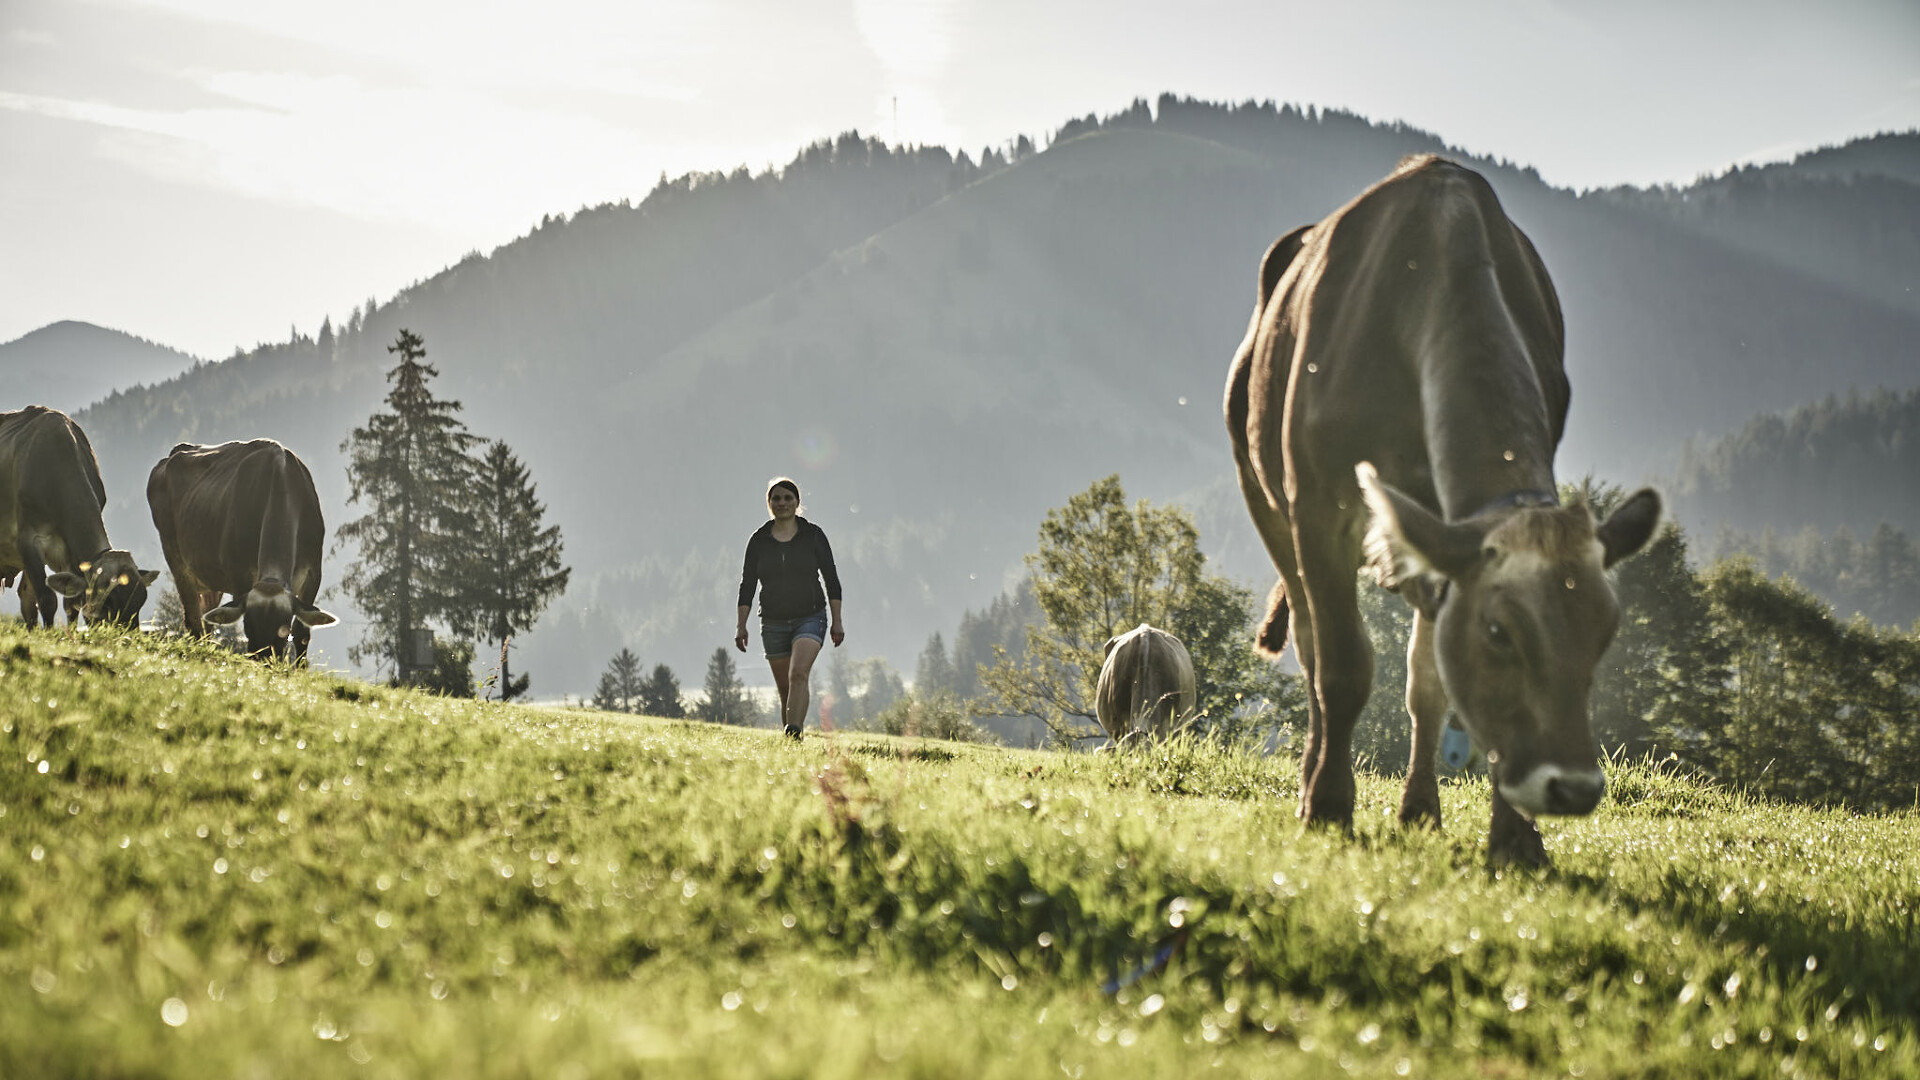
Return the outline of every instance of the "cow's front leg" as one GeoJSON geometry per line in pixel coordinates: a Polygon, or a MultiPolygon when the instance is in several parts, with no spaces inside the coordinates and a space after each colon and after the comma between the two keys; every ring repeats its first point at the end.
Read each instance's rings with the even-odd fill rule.
{"type": "Polygon", "coordinates": [[[1404,825],[1423,824],[1436,829],[1441,825],[1441,812],[1434,764],[1448,703],[1439,675],[1434,654],[1434,628],[1432,620],[1423,614],[1416,614],[1408,649],[1408,681],[1406,691],[1406,706],[1412,722],[1412,750],[1398,818],[1404,825]]]}
{"type": "Polygon", "coordinates": [[[1489,860],[1495,865],[1516,864],[1543,867],[1551,865],[1543,840],[1534,822],[1514,809],[1502,796],[1496,775],[1491,778],[1492,798],[1492,814],[1489,843],[1489,860]]]}
{"type": "MultiPolygon", "coordinates": [[[[208,606],[208,596],[197,583],[175,574],[175,587],[182,609],[183,633],[189,637],[200,637],[206,633],[203,618],[208,606]]],[[[213,594],[212,599],[215,607],[219,602],[219,594],[213,594]]]]}
{"type": "Polygon", "coordinates": [[[1373,654],[1357,604],[1355,559],[1341,547],[1337,520],[1320,523],[1297,521],[1296,543],[1313,629],[1313,691],[1319,708],[1317,756],[1303,798],[1305,820],[1310,824],[1336,825],[1351,832],[1355,802],[1355,789],[1351,745],[1353,728],[1372,688],[1373,654]]]}

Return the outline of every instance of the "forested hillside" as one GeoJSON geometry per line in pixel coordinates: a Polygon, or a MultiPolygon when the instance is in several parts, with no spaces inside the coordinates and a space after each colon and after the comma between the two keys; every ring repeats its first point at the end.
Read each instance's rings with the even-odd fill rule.
{"type": "MultiPolygon", "coordinates": [[[[848,137],[808,148],[784,169],[664,179],[643,199],[563,215],[324,328],[105,402],[82,416],[103,458],[114,540],[159,561],[140,495],[147,469],[175,441],[276,435],[308,459],[332,525],[350,518],[338,445],[384,394],[385,349],[403,326],[423,335],[443,396],[463,401],[474,433],[511,442],[564,533],[574,586],[521,645],[536,695],[583,694],[622,644],[689,677],[729,631],[741,544],[760,519],[765,479],[790,472],[835,543],[848,587],[848,649],[910,670],[929,633],[989,604],[1016,576],[1042,514],[1096,477],[1117,472],[1138,496],[1188,501],[1226,572],[1266,585],[1268,570],[1234,493],[1218,402],[1227,361],[1247,322],[1260,253],[1283,231],[1325,215],[1412,152],[1446,149],[1434,135],[1338,113],[1258,105],[1228,107],[1171,98],[1069,123],[1046,143],[973,157],[848,137]]],[[[1803,229],[1804,261],[1783,260],[1674,223],[1663,210],[1612,194],[1576,196],[1508,163],[1476,161],[1542,251],[1566,309],[1574,403],[1560,471],[1628,482],[1671,467],[1685,441],[1849,387],[1910,386],[1920,312],[1818,268],[1846,264],[1860,230],[1803,229]]],[[[1808,183],[1794,219],[1850,221],[1851,189],[1808,183]]],[[[316,649],[338,662],[349,625],[316,635],[316,649]]]]}
{"type": "Polygon", "coordinates": [[[1920,137],[1909,134],[1883,136],[1804,155],[1791,163],[1743,167],[1684,188],[1616,189],[1600,193],[1600,197],[1660,218],[1739,251],[1779,264],[1855,293],[1910,312],[1920,311],[1920,137]]]}
{"type": "MultiPolygon", "coordinates": [[[[1824,532],[1843,526],[1863,538],[1884,521],[1910,534],[1920,534],[1920,389],[1831,395],[1791,410],[1758,416],[1734,432],[1700,446],[1687,446],[1671,487],[1682,517],[1699,532],[1712,524],[1755,534],[1767,529],[1790,533],[1809,523],[1824,532]]],[[[1912,378],[1920,383],[1919,364],[1912,378]]]]}

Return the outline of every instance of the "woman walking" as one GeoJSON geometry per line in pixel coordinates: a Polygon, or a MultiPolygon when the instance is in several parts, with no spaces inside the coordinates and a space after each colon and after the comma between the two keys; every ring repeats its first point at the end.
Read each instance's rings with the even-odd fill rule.
{"type": "Polygon", "coordinates": [[[810,703],[809,678],[811,668],[829,633],[836,648],[844,642],[841,587],[826,534],[800,515],[800,493],[795,481],[781,476],[769,484],[766,499],[771,520],[755,531],[747,544],[738,601],[735,646],[744,653],[750,640],[746,625],[755,590],[759,586],[763,648],[781,698],[783,726],[788,737],[800,739],[810,703]]]}

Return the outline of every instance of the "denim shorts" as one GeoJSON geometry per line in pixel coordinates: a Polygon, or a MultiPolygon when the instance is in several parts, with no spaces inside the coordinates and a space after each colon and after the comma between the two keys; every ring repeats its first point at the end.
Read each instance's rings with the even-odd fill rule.
{"type": "Polygon", "coordinates": [[[823,609],[812,614],[792,619],[761,619],[761,631],[765,655],[768,660],[784,659],[791,655],[793,642],[798,638],[808,638],[817,643],[824,644],[828,628],[828,612],[823,609]]]}

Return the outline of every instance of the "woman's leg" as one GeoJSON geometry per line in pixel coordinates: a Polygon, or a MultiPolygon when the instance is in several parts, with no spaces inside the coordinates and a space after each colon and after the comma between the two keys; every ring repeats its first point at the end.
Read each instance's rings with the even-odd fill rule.
{"type": "Polygon", "coordinates": [[[811,668],[821,648],[821,642],[809,637],[795,637],[783,685],[783,714],[785,726],[794,730],[803,730],[810,704],[809,676],[811,668]]]}
{"type": "Polygon", "coordinates": [[[768,662],[779,698],[781,707],[780,714],[785,719],[789,689],[789,677],[790,657],[779,658],[769,658],[768,662]]]}

